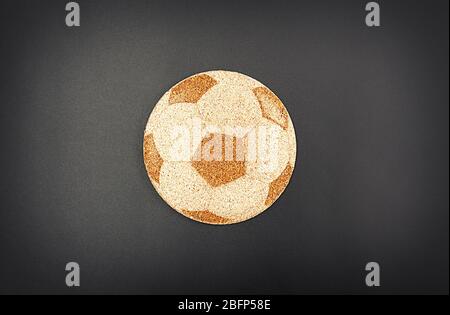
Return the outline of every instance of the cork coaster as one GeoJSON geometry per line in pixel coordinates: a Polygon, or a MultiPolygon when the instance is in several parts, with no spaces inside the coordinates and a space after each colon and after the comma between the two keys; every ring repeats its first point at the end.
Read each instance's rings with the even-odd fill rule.
{"type": "Polygon", "coordinates": [[[268,88],[259,82],[243,74],[226,71],[211,71],[192,76],[173,86],[158,102],[150,115],[144,134],[144,162],[150,180],[161,197],[175,210],[187,217],[203,223],[221,225],[238,223],[253,218],[267,209],[278,199],[288,185],[294,169],[296,157],[296,139],[294,127],[287,111],[280,99],[268,88]]]}

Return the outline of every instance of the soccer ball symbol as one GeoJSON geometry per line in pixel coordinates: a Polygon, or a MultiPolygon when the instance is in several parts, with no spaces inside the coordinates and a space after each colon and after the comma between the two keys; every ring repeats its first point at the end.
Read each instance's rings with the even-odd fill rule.
{"type": "Polygon", "coordinates": [[[162,198],[174,209],[191,219],[205,223],[218,225],[238,223],[253,218],[271,206],[285,190],[293,172],[296,156],[296,139],[294,127],[286,109],[278,97],[261,83],[240,73],[224,71],[210,71],[187,78],[170,89],[156,105],[149,118],[144,134],[144,162],[149,177],[153,185],[162,198]]]}

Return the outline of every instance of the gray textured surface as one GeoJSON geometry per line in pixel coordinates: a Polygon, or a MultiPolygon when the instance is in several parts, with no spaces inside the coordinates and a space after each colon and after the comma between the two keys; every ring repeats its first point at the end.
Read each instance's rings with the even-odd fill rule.
{"type": "Polygon", "coordinates": [[[273,3],[250,1],[171,1],[80,1],[82,12],[81,29],[67,29],[64,24],[64,1],[1,1],[1,91],[0,270],[0,293],[37,293],[295,293],[448,292],[449,197],[448,1],[382,1],[382,29],[373,30],[364,26],[364,1],[304,1],[273,3]],[[190,74],[213,69],[237,70],[260,80],[282,98],[296,126],[299,148],[298,163],[290,186],[273,207],[255,219],[239,225],[216,227],[196,223],[172,211],[160,198],[146,177],[142,159],[142,137],[148,115],[164,91],[190,74]],[[71,291],[64,286],[64,263],[75,259],[82,267],[82,288],[71,291]],[[373,260],[382,264],[382,287],[374,291],[364,287],[364,264],[373,260]]]}

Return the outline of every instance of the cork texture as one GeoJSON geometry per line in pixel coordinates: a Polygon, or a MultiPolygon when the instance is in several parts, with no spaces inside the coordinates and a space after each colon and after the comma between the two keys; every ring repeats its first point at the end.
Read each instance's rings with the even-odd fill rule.
{"type": "Polygon", "coordinates": [[[169,100],[169,104],[184,103],[195,103],[212,87],[217,84],[217,81],[205,74],[194,76],[183,81],[174,87],[171,91],[169,100]]]}
{"type": "MultiPolygon", "coordinates": [[[[217,187],[233,181],[245,175],[246,173],[246,165],[245,160],[240,161],[236,159],[236,150],[239,140],[234,137],[230,137],[224,134],[216,135],[217,134],[212,134],[202,140],[201,144],[194,155],[197,157],[203,156],[197,161],[193,161],[192,165],[197,172],[213,187],[217,187]],[[217,160],[210,161],[204,157],[205,155],[201,153],[202,149],[208,151],[212,148],[206,145],[207,142],[214,139],[221,139],[220,143],[213,147],[221,148],[220,153],[221,157],[217,160]],[[225,153],[227,141],[230,141],[232,153],[232,160],[228,161],[226,159],[225,153]]],[[[209,154],[212,152],[206,152],[209,154]]]]}
{"type": "Polygon", "coordinates": [[[238,223],[251,219],[268,209],[284,192],[294,171],[297,149],[295,130],[287,110],[280,99],[268,88],[256,80],[237,72],[221,71],[211,71],[192,76],[180,82],[164,94],[151,113],[144,132],[144,162],[148,176],[156,190],[169,206],[190,219],[207,224],[222,225],[238,223]]]}
{"type": "Polygon", "coordinates": [[[191,211],[183,210],[182,213],[186,216],[194,220],[205,223],[212,224],[226,224],[230,222],[232,220],[222,217],[218,216],[211,212],[206,210],[207,211],[191,211]]]}
{"type": "Polygon", "coordinates": [[[163,161],[158,152],[156,148],[152,134],[146,134],[144,138],[144,159],[147,172],[149,177],[156,182],[159,183],[160,170],[162,166],[163,161]]]}

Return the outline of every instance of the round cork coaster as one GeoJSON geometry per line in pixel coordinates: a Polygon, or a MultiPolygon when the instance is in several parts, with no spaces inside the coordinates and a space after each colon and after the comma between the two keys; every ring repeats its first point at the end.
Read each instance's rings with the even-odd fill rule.
{"type": "Polygon", "coordinates": [[[248,220],[268,209],[282,194],[289,182],[293,172],[296,158],[296,139],[294,127],[287,111],[280,99],[268,88],[259,82],[245,75],[236,72],[222,71],[212,71],[194,75],[173,86],[158,102],[151,113],[144,133],[144,162],[150,180],[161,197],[174,209],[188,218],[205,223],[219,225],[232,224],[248,220]]]}

